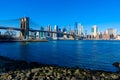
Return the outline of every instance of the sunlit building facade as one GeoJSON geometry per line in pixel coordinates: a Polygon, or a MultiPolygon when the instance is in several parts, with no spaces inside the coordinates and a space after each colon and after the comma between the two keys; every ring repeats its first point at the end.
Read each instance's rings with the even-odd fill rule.
{"type": "MultiPolygon", "coordinates": [[[[54,32],[58,32],[59,30],[58,26],[56,24],[54,27],[54,32]]],[[[53,34],[53,39],[58,39],[58,34],[54,33],[53,34]]]]}
{"type": "Polygon", "coordinates": [[[79,23],[78,26],[78,35],[83,36],[83,28],[82,24],[79,23]]]}
{"type": "Polygon", "coordinates": [[[95,24],[92,28],[92,34],[95,38],[96,37],[98,33],[98,29],[96,25],[95,24]]]}

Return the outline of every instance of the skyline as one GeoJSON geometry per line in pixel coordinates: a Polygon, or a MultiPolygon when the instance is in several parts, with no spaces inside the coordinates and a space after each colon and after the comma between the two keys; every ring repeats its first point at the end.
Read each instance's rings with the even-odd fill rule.
{"type": "Polygon", "coordinates": [[[79,23],[83,24],[83,26],[85,30],[90,30],[91,32],[91,28],[93,25],[97,25],[100,31],[102,31],[108,28],[113,28],[117,29],[119,34],[120,34],[119,29],[120,31],[119,25],[120,27],[120,13],[119,9],[120,7],[119,3],[120,1],[118,0],[99,0],[101,1],[95,0],[69,0],[71,1],[65,0],[30,0],[28,3],[28,0],[2,0],[0,4],[1,10],[0,20],[13,19],[14,19],[26,16],[30,17],[31,19],[41,26],[47,26],[48,24],[54,27],[54,25],[57,25],[61,27],[65,26],[66,28],[69,24],[73,27],[75,22],[79,22],[79,23]]]}

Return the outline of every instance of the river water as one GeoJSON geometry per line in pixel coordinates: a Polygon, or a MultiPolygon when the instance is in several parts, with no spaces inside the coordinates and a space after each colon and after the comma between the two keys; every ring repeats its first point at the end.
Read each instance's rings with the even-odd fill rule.
{"type": "Polygon", "coordinates": [[[0,55],[3,56],[8,57],[12,59],[19,60],[24,60],[30,62],[37,62],[45,64],[49,64],[51,65],[53,64],[61,66],[73,67],[78,66],[81,68],[91,69],[98,70],[112,71],[116,71],[117,70],[112,64],[115,62],[120,62],[120,41],[115,41],[109,40],[103,41],[105,40],[87,40],[73,41],[69,41],[65,40],[67,41],[58,41],[40,42],[31,42],[23,43],[19,42],[13,43],[0,43],[0,55]]]}

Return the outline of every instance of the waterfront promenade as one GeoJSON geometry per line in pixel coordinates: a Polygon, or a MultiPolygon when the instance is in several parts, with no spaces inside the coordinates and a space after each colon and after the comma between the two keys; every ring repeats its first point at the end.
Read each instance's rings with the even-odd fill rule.
{"type": "Polygon", "coordinates": [[[11,59],[0,56],[0,80],[118,80],[120,79],[120,75],[119,72],[113,72],[101,71],[93,70],[81,69],[77,67],[73,68],[64,67],[60,67],[56,65],[51,65],[39,64],[35,62],[28,63],[24,61],[11,60],[11,59]]]}

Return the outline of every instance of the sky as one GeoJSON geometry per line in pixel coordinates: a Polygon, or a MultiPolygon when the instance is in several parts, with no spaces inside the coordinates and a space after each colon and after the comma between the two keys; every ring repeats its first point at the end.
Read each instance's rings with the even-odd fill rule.
{"type": "Polygon", "coordinates": [[[28,17],[37,24],[41,26],[45,26],[50,25],[53,27],[55,26],[53,25],[58,25],[60,27],[67,27],[69,24],[73,28],[75,22],[78,22],[82,24],[84,28],[84,30],[88,30],[88,32],[90,32],[93,25],[97,25],[100,32],[101,31],[105,31],[105,29],[109,28],[113,28],[117,29],[119,34],[120,34],[120,0],[0,0],[0,20],[4,20],[15,19],[23,17],[28,17]]]}

